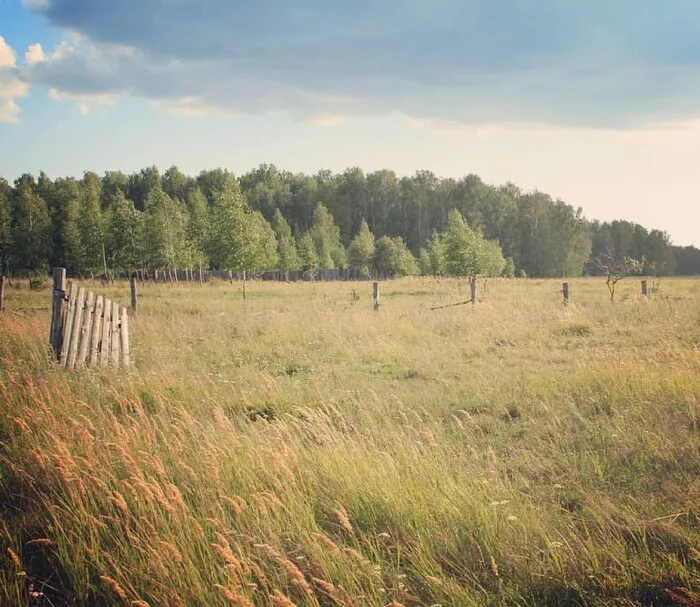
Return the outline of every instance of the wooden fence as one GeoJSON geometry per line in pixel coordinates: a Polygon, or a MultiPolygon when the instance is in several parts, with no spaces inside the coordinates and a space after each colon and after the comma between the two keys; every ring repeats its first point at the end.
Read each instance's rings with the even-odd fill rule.
{"type": "Polygon", "coordinates": [[[73,281],[66,290],[66,273],[64,268],[55,268],[54,273],[53,303],[50,340],[53,351],[62,366],[71,369],[81,366],[118,366],[129,367],[130,363],[129,337],[127,308],[102,296],[96,296],[73,281]]]}

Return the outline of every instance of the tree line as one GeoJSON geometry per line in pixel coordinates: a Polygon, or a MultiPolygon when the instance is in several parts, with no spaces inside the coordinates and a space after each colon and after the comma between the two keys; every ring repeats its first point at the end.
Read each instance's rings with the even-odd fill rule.
{"type": "Polygon", "coordinates": [[[139,269],[194,268],[258,272],[270,268],[286,270],[343,267],[373,267],[394,275],[422,274],[558,277],[603,273],[611,260],[634,259],[636,272],[655,275],[700,274],[700,249],[673,246],[667,234],[626,221],[600,222],[587,220],[579,210],[540,191],[524,192],[512,183],[493,187],[472,174],[460,179],[440,178],[425,170],[404,178],[386,169],[367,174],[355,167],[338,174],[323,170],[314,175],[289,173],[266,164],[238,177],[223,169],[207,170],[192,178],[173,166],[162,174],[155,166],[130,174],[110,170],[101,176],[87,171],[80,179],[22,175],[11,184],[0,177],[0,268],[4,274],[41,273],[56,265],[75,275],[139,269]]]}

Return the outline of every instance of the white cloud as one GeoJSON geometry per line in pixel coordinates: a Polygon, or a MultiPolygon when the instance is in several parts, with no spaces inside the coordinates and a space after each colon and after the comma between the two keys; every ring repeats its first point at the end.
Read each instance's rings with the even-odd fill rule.
{"type": "Polygon", "coordinates": [[[19,77],[19,72],[16,66],[16,58],[14,50],[8,45],[2,36],[0,36],[0,122],[11,123],[15,123],[19,121],[21,110],[15,100],[28,94],[28,86],[19,77]]]}
{"type": "Polygon", "coordinates": [[[183,98],[172,100],[173,99],[155,100],[150,102],[150,106],[170,114],[188,117],[199,117],[213,114],[236,113],[224,107],[216,107],[208,104],[196,97],[181,97],[183,98]]]}
{"type": "Polygon", "coordinates": [[[87,115],[97,106],[108,106],[116,104],[116,96],[111,94],[74,94],[60,91],[52,87],[48,92],[49,99],[58,102],[71,102],[75,103],[76,109],[80,115],[87,115]]]}
{"type": "Polygon", "coordinates": [[[28,49],[25,53],[25,63],[28,64],[39,63],[37,62],[45,61],[47,57],[40,43],[34,43],[28,47],[28,49]]]}
{"type": "Polygon", "coordinates": [[[6,43],[4,37],[0,36],[0,68],[14,67],[16,63],[15,54],[14,50],[6,43]]]}

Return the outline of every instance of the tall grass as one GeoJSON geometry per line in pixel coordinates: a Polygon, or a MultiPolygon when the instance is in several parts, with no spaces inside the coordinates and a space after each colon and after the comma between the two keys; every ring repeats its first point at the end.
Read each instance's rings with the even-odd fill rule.
{"type": "MultiPolygon", "coordinates": [[[[134,369],[82,369],[69,374],[52,363],[47,348],[49,293],[10,288],[0,329],[0,605],[407,605],[697,605],[700,594],[700,281],[668,280],[645,302],[634,280],[620,282],[617,304],[610,305],[604,283],[592,279],[572,281],[572,304],[564,308],[555,281],[490,281],[479,305],[429,309],[468,298],[468,284],[459,281],[408,279],[382,284],[382,309],[372,312],[371,284],[250,284],[245,304],[237,284],[142,286],[138,317],[131,322],[134,369]]],[[[116,284],[101,292],[128,304],[128,285],[116,284]]]]}

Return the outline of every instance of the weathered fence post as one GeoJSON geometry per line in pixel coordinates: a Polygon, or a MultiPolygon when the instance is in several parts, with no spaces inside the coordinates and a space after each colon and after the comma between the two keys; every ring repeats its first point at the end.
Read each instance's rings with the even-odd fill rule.
{"type": "Polygon", "coordinates": [[[119,322],[120,318],[119,317],[120,307],[118,303],[113,301],[112,304],[112,313],[111,340],[110,347],[111,345],[110,361],[113,366],[119,366],[120,361],[119,354],[120,339],[119,322]]]}
{"type": "MultiPolygon", "coordinates": [[[[85,291],[84,287],[80,287],[77,294],[76,299],[69,304],[73,306],[73,313],[68,315],[73,319],[69,321],[71,327],[65,362],[66,368],[73,369],[77,358],[81,331],[83,319],[83,311],[85,300],[85,291]]],[[[73,284],[71,290],[71,301],[73,298],[73,284]]]]}
{"type": "Polygon", "coordinates": [[[648,281],[646,280],[642,280],[641,283],[641,287],[642,295],[647,298],[648,292],[648,281]]]}
{"type": "Polygon", "coordinates": [[[109,361],[110,347],[112,304],[111,300],[105,297],[104,302],[101,345],[100,350],[100,363],[102,367],[106,367],[109,361]]]}
{"type": "Polygon", "coordinates": [[[66,269],[58,267],[54,268],[53,279],[53,294],[52,317],[50,333],[50,341],[54,354],[58,357],[60,353],[63,330],[63,314],[65,297],[66,275],[66,269]]]}
{"type": "Polygon", "coordinates": [[[373,296],[374,302],[373,306],[375,312],[379,310],[380,305],[379,294],[380,294],[379,287],[379,282],[375,281],[373,284],[373,296]]]}
{"type": "Polygon", "coordinates": [[[131,312],[132,316],[136,315],[138,311],[137,286],[136,281],[136,275],[137,274],[133,273],[130,279],[131,308],[131,312]]]}
{"type": "Polygon", "coordinates": [[[6,277],[4,276],[0,276],[0,313],[4,312],[5,306],[5,291],[6,277]]]}
{"type": "Polygon", "coordinates": [[[569,302],[570,297],[569,284],[568,282],[564,282],[562,286],[563,300],[564,304],[568,304],[569,302]]]}
{"type": "Polygon", "coordinates": [[[94,310],[94,294],[90,291],[87,295],[83,317],[82,325],[80,335],[80,345],[77,354],[77,358],[75,362],[76,366],[80,366],[85,364],[87,359],[88,347],[90,339],[90,334],[92,326],[92,317],[94,310]]]}
{"type": "Polygon", "coordinates": [[[244,269],[243,274],[243,286],[242,290],[243,294],[243,299],[245,303],[247,301],[246,282],[246,272],[244,269]]]}
{"type": "Polygon", "coordinates": [[[92,319],[92,325],[90,331],[90,350],[88,358],[88,365],[95,365],[98,361],[98,355],[100,348],[101,330],[104,310],[103,309],[103,296],[100,295],[96,297],[95,307],[92,319]]]}
{"type": "Polygon", "coordinates": [[[476,278],[472,278],[470,281],[471,293],[471,302],[474,306],[477,302],[477,282],[476,278]]]}
{"type": "Polygon", "coordinates": [[[130,365],[130,349],[129,342],[128,321],[128,317],[125,306],[123,307],[121,312],[120,329],[120,338],[122,362],[123,366],[127,369],[130,365]]]}
{"type": "Polygon", "coordinates": [[[78,285],[74,280],[71,284],[71,287],[68,300],[68,306],[66,312],[66,317],[61,337],[60,362],[62,366],[66,366],[68,352],[71,346],[70,342],[73,331],[73,325],[75,317],[75,309],[78,292],[78,285]]]}

